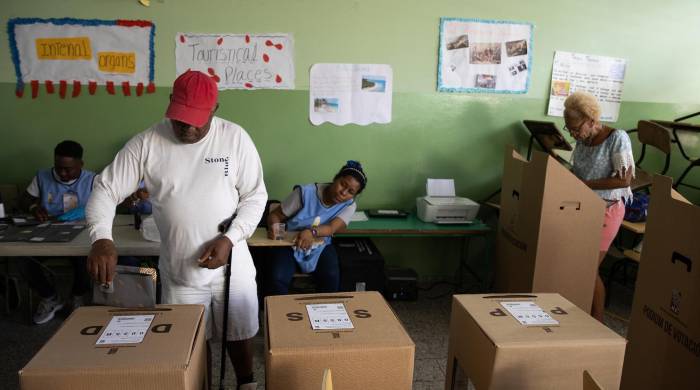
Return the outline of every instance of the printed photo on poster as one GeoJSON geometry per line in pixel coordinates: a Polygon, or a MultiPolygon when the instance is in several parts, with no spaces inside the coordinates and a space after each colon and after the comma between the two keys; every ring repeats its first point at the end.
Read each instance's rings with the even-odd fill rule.
{"type": "Polygon", "coordinates": [[[337,98],[314,98],[314,111],[321,113],[334,113],[339,111],[339,103],[337,98]]]}
{"type": "Polygon", "coordinates": [[[468,35],[464,34],[465,35],[459,35],[458,37],[451,39],[447,45],[447,50],[452,50],[464,48],[468,48],[469,44],[468,35]]]}
{"type": "Polygon", "coordinates": [[[527,54],[527,40],[519,40],[515,41],[505,42],[506,48],[507,56],[510,57],[525,55],[527,54]]]}
{"type": "Polygon", "coordinates": [[[381,76],[363,76],[361,83],[361,90],[369,92],[385,92],[386,84],[385,77],[381,76]]]}
{"type": "Polygon", "coordinates": [[[479,74],[476,78],[476,82],[475,83],[478,88],[483,88],[492,89],[496,87],[496,79],[494,75],[479,74]]]}
{"type": "Polygon", "coordinates": [[[473,43],[470,49],[471,51],[471,55],[470,60],[471,64],[501,64],[501,43],[473,43]]]}

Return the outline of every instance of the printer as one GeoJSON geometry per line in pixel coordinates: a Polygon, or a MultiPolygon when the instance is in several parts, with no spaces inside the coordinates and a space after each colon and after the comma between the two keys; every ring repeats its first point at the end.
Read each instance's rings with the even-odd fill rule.
{"type": "Polygon", "coordinates": [[[418,218],[425,222],[432,222],[438,224],[459,224],[472,223],[476,217],[479,209],[479,204],[467,198],[459,197],[455,196],[454,185],[454,180],[450,179],[428,179],[426,186],[427,195],[416,198],[417,214],[418,218]]]}

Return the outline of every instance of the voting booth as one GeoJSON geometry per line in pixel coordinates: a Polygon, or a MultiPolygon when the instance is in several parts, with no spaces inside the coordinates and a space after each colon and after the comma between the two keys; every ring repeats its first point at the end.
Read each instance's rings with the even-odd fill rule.
{"type": "Polygon", "coordinates": [[[80,307],[73,312],[52,337],[19,373],[20,389],[25,390],[53,389],[62,390],[101,389],[105,390],[134,389],[201,390],[206,384],[206,344],[204,309],[203,305],[159,305],[152,309],[128,309],[105,306],[80,307]]]}
{"type": "Polygon", "coordinates": [[[605,389],[617,389],[620,383],[626,340],[596,320],[559,294],[497,294],[491,295],[470,294],[453,296],[445,387],[446,390],[467,389],[469,381],[477,390],[540,390],[544,389],[583,390],[582,376],[585,369],[592,374],[605,389]]]}
{"type": "Polygon", "coordinates": [[[700,247],[698,223],[700,219],[700,208],[685,201],[672,190],[672,179],[662,176],[655,176],[653,181],[643,249],[637,279],[633,304],[627,337],[629,341],[621,386],[622,390],[665,389],[698,389],[700,385],[700,247]]]}
{"type": "Polygon", "coordinates": [[[333,390],[379,389],[384,390],[408,390],[412,389],[415,345],[388,304],[378,292],[365,292],[268,296],[265,300],[266,388],[272,390],[305,390],[318,389],[327,368],[332,370],[333,390]]]}
{"type": "Polygon", "coordinates": [[[494,280],[495,292],[555,292],[562,295],[586,312],[590,312],[595,282],[598,270],[599,247],[604,219],[605,202],[572,173],[545,152],[533,151],[532,161],[527,161],[512,148],[508,147],[505,154],[497,243],[496,266],[494,280]]]}

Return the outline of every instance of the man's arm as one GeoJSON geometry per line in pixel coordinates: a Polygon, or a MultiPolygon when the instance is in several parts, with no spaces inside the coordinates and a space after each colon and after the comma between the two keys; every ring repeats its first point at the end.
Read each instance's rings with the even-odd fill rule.
{"type": "Polygon", "coordinates": [[[88,272],[94,279],[102,283],[111,282],[114,274],[117,260],[117,253],[112,236],[112,227],[116,206],[125,198],[137,189],[139,180],[142,176],[141,157],[142,137],[136,136],[126,144],[124,148],[118,152],[113,162],[102,171],[95,179],[92,193],[86,206],[86,216],[90,238],[92,245],[87,261],[88,272]]]}
{"type": "Polygon", "coordinates": [[[42,222],[46,221],[49,217],[48,212],[41,204],[37,177],[35,176],[30,184],[20,198],[19,203],[20,209],[34,216],[38,220],[42,222]]]}
{"type": "Polygon", "coordinates": [[[239,203],[236,212],[237,215],[225,235],[233,244],[246,239],[250,237],[256,229],[264,210],[267,200],[267,193],[263,178],[262,165],[257,151],[252,141],[246,132],[242,130],[240,139],[238,152],[239,160],[238,181],[236,187],[239,193],[239,203]]]}

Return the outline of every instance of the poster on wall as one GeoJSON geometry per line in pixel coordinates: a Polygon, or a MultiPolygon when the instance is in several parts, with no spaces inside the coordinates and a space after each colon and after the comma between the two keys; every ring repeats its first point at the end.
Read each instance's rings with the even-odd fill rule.
{"type": "Polygon", "coordinates": [[[547,114],[551,116],[563,116],[563,103],[567,96],[576,91],[583,91],[593,94],[598,100],[601,106],[601,121],[615,122],[618,118],[626,68],[626,59],[559,51],[555,52],[552,74],[549,104],[547,114]]]}
{"type": "Polygon", "coordinates": [[[175,51],[177,76],[190,69],[210,74],[217,82],[219,90],[236,89],[294,89],[295,75],[293,56],[294,49],[292,36],[288,34],[205,34],[177,33],[176,38],[176,47],[175,51]]]}
{"type": "Polygon", "coordinates": [[[72,87],[71,97],[80,96],[84,84],[91,95],[95,93],[97,85],[105,85],[109,94],[115,94],[115,89],[119,87],[124,95],[131,96],[132,86],[136,95],[140,96],[145,91],[151,93],[155,91],[154,78],[154,33],[155,27],[152,22],[141,20],[106,20],[63,18],[59,19],[13,18],[8,21],[8,30],[10,49],[17,80],[16,96],[23,97],[26,83],[30,85],[32,98],[38,97],[40,83],[45,84],[46,93],[51,94],[57,89],[61,99],[68,93],[68,86],[72,87]]]}
{"type": "Polygon", "coordinates": [[[441,92],[474,92],[522,94],[528,91],[530,78],[532,57],[532,35],[533,27],[532,23],[474,19],[448,18],[442,17],[440,23],[439,50],[437,89],[441,92]]]}
{"type": "Polygon", "coordinates": [[[390,123],[392,116],[392,103],[393,71],[389,65],[381,64],[341,64],[319,63],[312,66],[310,72],[309,117],[312,124],[317,125],[328,122],[338,125],[344,125],[350,123],[365,125],[372,123],[390,123]]]}

